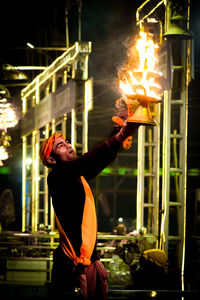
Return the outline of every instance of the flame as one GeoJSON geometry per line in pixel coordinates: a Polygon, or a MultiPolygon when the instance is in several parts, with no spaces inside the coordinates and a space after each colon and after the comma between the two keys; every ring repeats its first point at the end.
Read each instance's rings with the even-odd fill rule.
{"type": "Polygon", "coordinates": [[[122,91],[125,95],[134,95],[136,94],[149,96],[158,99],[160,99],[159,95],[161,91],[161,85],[155,81],[163,74],[157,69],[158,60],[155,55],[155,51],[158,47],[151,38],[151,36],[144,32],[140,32],[140,38],[137,40],[136,49],[139,59],[139,65],[137,69],[133,69],[133,63],[135,60],[135,48],[132,47],[129,61],[127,65],[123,68],[119,74],[120,79],[119,86],[122,91]]]}

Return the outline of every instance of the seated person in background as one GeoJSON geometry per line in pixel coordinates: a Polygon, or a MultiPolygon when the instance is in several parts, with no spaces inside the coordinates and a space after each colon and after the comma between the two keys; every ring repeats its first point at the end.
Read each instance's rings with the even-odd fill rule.
{"type": "Polygon", "coordinates": [[[150,250],[143,251],[139,258],[139,262],[138,267],[136,270],[134,265],[131,266],[131,272],[133,280],[133,288],[136,289],[156,289],[158,290],[167,289],[168,282],[167,278],[167,274],[168,260],[166,255],[164,251],[159,249],[148,249],[150,250]]]}
{"type": "Polygon", "coordinates": [[[167,270],[168,266],[167,257],[164,251],[159,249],[151,249],[141,252],[137,244],[135,243],[127,243],[122,246],[118,246],[114,252],[110,266],[109,280],[111,284],[125,285],[132,289],[150,290],[154,289],[161,290],[169,288],[169,278],[167,270]]]}
{"type": "MultiPolygon", "coordinates": [[[[113,229],[113,234],[118,236],[118,235],[122,236],[120,235],[126,235],[127,231],[127,229],[125,225],[121,223],[122,224],[120,224],[113,229]]],[[[108,247],[117,247],[118,245],[122,245],[126,243],[127,243],[127,241],[126,239],[122,240],[118,240],[112,239],[114,240],[108,240],[108,241],[105,246],[108,247]]],[[[104,258],[111,258],[113,256],[113,252],[110,250],[105,250],[103,254],[104,254],[104,258]]]]}

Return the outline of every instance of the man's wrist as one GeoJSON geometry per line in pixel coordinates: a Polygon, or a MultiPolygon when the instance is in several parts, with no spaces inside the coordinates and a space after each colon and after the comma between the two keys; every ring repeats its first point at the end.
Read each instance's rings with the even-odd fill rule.
{"type": "Polygon", "coordinates": [[[116,146],[122,143],[123,142],[119,137],[118,139],[119,131],[118,133],[114,135],[108,139],[107,139],[105,143],[106,143],[109,148],[111,148],[111,147],[116,145],[116,146]]]}
{"type": "Polygon", "coordinates": [[[122,143],[125,139],[124,136],[121,131],[115,135],[116,140],[118,143],[122,143]]]}

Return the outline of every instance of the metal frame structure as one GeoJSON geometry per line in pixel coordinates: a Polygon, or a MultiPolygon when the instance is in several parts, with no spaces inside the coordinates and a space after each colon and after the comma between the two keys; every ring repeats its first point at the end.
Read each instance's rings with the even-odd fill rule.
{"type": "MultiPolygon", "coordinates": [[[[138,156],[137,165],[138,169],[137,182],[137,228],[138,230],[144,227],[146,228],[148,233],[158,236],[159,222],[159,173],[160,159],[159,155],[160,141],[160,125],[158,122],[156,127],[150,128],[146,126],[140,126],[138,136],[138,156]],[[148,157],[148,159],[144,158],[148,157]]],[[[158,104],[157,119],[159,119],[160,115],[160,104],[158,104]]]]}
{"type": "MultiPolygon", "coordinates": [[[[22,232],[18,235],[14,232],[8,245],[7,234],[4,242],[4,233],[1,233],[1,243],[3,251],[7,254],[9,249],[13,255],[7,265],[7,276],[11,278],[16,275],[17,281],[23,267],[18,268],[21,260],[31,262],[22,270],[29,275],[34,274],[37,268],[46,275],[41,279],[49,283],[52,258],[52,253],[58,243],[58,236],[55,232],[55,218],[51,200],[48,195],[47,182],[48,169],[43,166],[39,158],[39,148],[42,142],[54,132],[60,132],[65,136],[70,137],[73,148],[79,153],[87,152],[88,143],[88,112],[92,107],[92,79],[88,79],[88,58],[91,51],[91,43],[77,42],[59,57],[27,86],[21,92],[23,110],[22,131],[22,232]],[[36,233],[40,223],[51,226],[51,234],[36,233]],[[38,250],[38,257],[30,256],[29,251],[38,250]],[[33,262],[38,262],[36,267],[31,266],[33,262]],[[46,254],[42,257],[43,250],[46,254]],[[23,233],[27,230],[31,233],[23,233]],[[42,264],[38,264],[40,260],[42,264]]],[[[160,247],[169,255],[173,249],[173,254],[182,273],[182,290],[184,288],[185,239],[186,231],[187,144],[188,110],[188,87],[191,77],[191,40],[179,36],[173,41],[167,38],[166,57],[166,65],[170,65],[171,85],[164,91],[164,105],[157,104],[151,107],[151,112],[157,123],[155,127],[140,126],[138,136],[138,143],[137,202],[137,230],[147,227],[147,234],[139,236],[121,236],[98,234],[98,240],[104,241],[96,249],[114,251],[114,247],[106,246],[106,240],[123,239],[142,244],[142,249],[146,250],[146,244],[151,248],[160,247]],[[161,155],[160,151],[161,133],[163,138],[162,159],[162,193],[160,196],[160,163],[161,155]],[[171,216],[175,216],[176,229],[173,235],[171,232],[171,216]],[[176,43],[180,44],[179,53],[181,60],[179,64],[175,53],[176,43]],[[159,218],[159,212],[160,201],[162,199],[161,224],[159,218]],[[159,121],[162,121],[161,108],[163,108],[163,124],[159,121]],[[160,228],[160,243],[158,246],[159,230],[160,228]]],[[[146,13],[141,14],[145,5],[153,1],[147,0],[138,8],[136,16],[138,25],[140,25],[159,8],[163,5],[165,13],[165,20],[164,34],[169,29],[171,14],[170,5],[171,1],[163,0],[159,2],[146,13]]],[[[115,196],[119,191],[116,186],[111,191],[115,196]]],[[[102,262],[108,262],[111,258],[102,258],[102,262]]],[[[188,6],[187,23],[189,27],[189,8],[188,6]]],[[[164,43],[164,37],[160,36],[160,44],[164,43]]],[[[159,19],[161,31],[163,30],[162,23],[159,19]]],[[[114,175],[119,175],[118,168],[114,175]]],[[[132,192],[126,190],[127,194],[132,192]]],[[[127,172],[126,176],[131,176],[127,172]]],[[[125,176],[123,172],[120,176],[125,176]]]]}
{"type": "MultiPolygon", "coordinates": [[[[155,126],[140,126],[138,133],[138,141],[137,164],[138,171],[137,180],[137,228],[138,230],[144,227],[148,230],[146,231],[158,237],[159,231],[159,205],[160,189],[159,185],[160,177],[160,130],[161,104],[155,104],[151,106],[151,114],[155,121],[157,125],[155,126]]],[[[136,14],[136,23],[142,31],[143,30],[148,31],[148,25],[152,27],[154,26],[151,22],[147,22],[147,18],[152,15],[157,8],[165,2],[161,0],[157,5],[149,7],[145,13],[143,11],[150,2],[151,1],[147,0],[137,9],[136,14]],[[144,26],[147,27],[145,30],[144,26]]],[[[160,32],[162,26],[161,22],[156,21],[158,22],[160,32]]],[[[161,38],[159,36],[159,42],[161,42],[161,38]]],[[[158,242],[157,245],[158,248],[158,242]]]]}
{"type": "Polygon", "coordinates": [[[22,90],[21,94],[23,110],[22,133],[22,217],[22,231],[27,231],[36,232],[38,224],[43,223],[46,225],[50,224],[52,229],[55,230],[55,223],[54,212],[51,201],[48,196],[47,181],[48,169],[42,165],[39,156],[39,149],[42,142],[55,132],[61,132],[65,137],[67,132],[71,137],[72,143],[74,149],[80,148],[81,153],[87,151],[88,137],[88,112],[91,107],[92,91],[92,80],[88,78],[88,58],[91,51],[91,42],[77,42],[59,57],[30,83],[27,87],[22,90]],[[82,127],[80,137],[76,134],[78,125],[82,127]]]}
{"type": "MultiPolygon", "coordinates": [[[[186,15],[182,16],[182,21],[185,17],[187,21],[187,29],[181,34],[178,32],[171,37],[166,35],[167,43],[164,36],[161,36],[161,43],[167,44],[166,51],[166,68],[169,68],[170,76],[166,79],[170,80],[170,86],[164,92],[163,119],[163,126],[162,130],[163,138],[162,161],[162,213],[160,229],[160,246],[168,255],[171,250],[175,258],[177,258],[177,266],[182,272],[182,278],[184,273],[185,247],[186,221],[186,197],[187,175],[187,142],[188,120],[188,87],[191,77],[191,52],[192,47],[190,37],[187,31],[189,27],[190,10],[189,1],[182,3],[187,6],[186,15]],[[172,213],[169,212],[174,212],[174,220],[172,220],[172,213]],[[176,55],[177,42],[179,47],[176,55]],[[172,192],[172,187],[175,192],[174,196],[172,192]],[[177,65],[180,58],[182,60],[177,65]],[[172,224],[178,224],[173,227],[172,224]]],[[[138,176],[137,205],[139,214],[137,218],[139,227],[144,226],[144,198],[145,184],[144,186],[145,170],[144,156],[145,150],[145,130],[142,126],[139,131],[138,144],[138,176]]],[[[171,10],[172,1],[160,1],[147,12],[143,12],[145,5],[152,4],[147,0],[138,8],[136,16],[137,21],[137,25],[141,25],[141,23],[153,14],[157,8],[164,4],[164,10],[165,14],[164,21],[164,27],[160,20],[162,28],[164,28],[165,35],[170,28],[171,10]]],[[[158,145],[157,157],[160,158],[159,139],[159,134],[156,136],[158,145]]],[[[153,191],[159,200],[159,190],[153,191]]],[[[156,166],[160,162],[155,160],[152,164],[156,166]]],[[[155,214],[153,219],[158,220],[158,214],[155,214]]],[[[157,188],[160,187],[158,182],[157,188]]],[[[157,168],[157,176],[159,173],[157,168]]],[[[151,160],[151,155],[148,159],[151,160]]]]}
{"type": "Polygon", "coordinates": [[[170,256],[170,251],[176,259],[177,267],[181,270],[182,288],[184,288],[185,243],[186,231],[186,199],[187,177],[187,145],[188,123],[188,88],[191,78],[191,51],[192,47],[191,38],[188,34],[189,28],[189,2],[185,1],[187,8],[184,17],[187,21],[187,27],[184,34],[179,34],[178,29],[174,34],[174,38],[167,34],[170,28],[172,16],[171,1],[167,1],[165,14],[165,35],[169,46],[168,48],[171,53],[172,69],[172,84],[170,89],[166,90],[164,94],[163,124],[163,166],[162,189],[162,209],[163,213],[161,223],[161,234],[160,245],[170,256]],[[170,192],[174,183],[175,196],[170,192]],[[175,218],[175,229],[172,225],[172,218],[175,218]],[[174,121],[176,118],[176,124],[174,121]]]}
{"type": "MultiPolygon", "coordinates": [[[[34,126],[25,128],[22,135],[23,145],[23,175],[22,220],[22,230],[37,231],[37,226],[41,221],[52,226],[52,230],[55,229],[53,209],[47,191],[46,177],[48,170],[41,165],[38,152],[40,145],[44,139],[56,131],[60,131],[65,135],[69,130],[68,126],[70,122],[71,144],[78,153],[87,152],[88,140],[88,112],[92,97],[91,92],[92,80],[88,78],[88,59],[92,44],[88,43],[77,42],[57,59],[30,83],[22,92],[23,113],[25,121],[34,119],[34,126]],[[56,93],[63,87],[61,92],[66,102],[62,110],[58,110],[60,94],[56,93]],[[75,82],[75,87],[68,82],[68,78],[75,82]],[[56,106],[52,113],[52,105],[56,106]],[[71,92],[75,94],[71,98],[71,92]],[[74,101],[69,100],[74,97],[74,101]],[[31,158],[28,163],[27,158],[31,158]]],[[[191,44],[189,40],[182,39],[181,56],[182,60],[180,65],[173,64],[173,81],[176,81],[176,73],[179,79],[180,98],[173,99],[174,90],[177,86],[166,89],[164,93],[163,118],[163,128],[160,127],[161,111],[161,105],[157,104],[152,107],[154,116],[158,125],[153,127],[140,126],[138,137],[137,209],[137,229],[147,227],[147,233],[158,237],[159,231],[159,204],[160,195],[159,191],[160,169],[160,133],[162,129],[163,139],[162,168],[162,215],[160,231],[160,247],[168,253],[169,241],[175,241],[177,248],[177,254],[179,258],[178,264],[179,268],[184,260],[184,252],[186,217],[186,185],[187,163],[187,129],[188,99],[188,86],[190,79],[191,67],[190,63],[191,55],[191,44]],[[172,235],[169,231],[170,209],[176,210],[177,234],[172,235]],[[176,117],[178,108],[179,128],[172,128],[172,116],[176,110],[176,117]],[[172,201],[170,191],[171,179],[175,182],[176,197],[172,201]],[[173,167],[171,163],[171,157],[175,158],[173,167]]],[[[142,6],[138,8],[136,16],[138,25],[140,25],[159,8],[163,5],[165,13],[165,24],[164,33],[168,29],[170,18],[170,1],[161,1],[143,16],[141,13],[145,5],[151,2],[146,0],[142,6]]],[[[169,42],[170,46],[166,48],[168,58],[173,60],[173,43],[169,42]]],[[[159,19],[159,24],[162,32],[162,23],[159,19]]],[[[163,36],[161,36],[160,43],[164,42],[163,36]]]]}

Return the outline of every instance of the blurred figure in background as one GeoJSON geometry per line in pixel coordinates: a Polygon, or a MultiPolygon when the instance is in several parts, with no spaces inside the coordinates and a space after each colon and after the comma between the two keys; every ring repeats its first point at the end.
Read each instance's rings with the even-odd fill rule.
{"type": "Polygon", "coordinates": [[[11,190],[9,189],[5,189],[2,193],[0,199],[0,231],[5,231],[14,230],[13,227],[14,221],[16,220],[15,207],[13,194],[11,190]]]}

